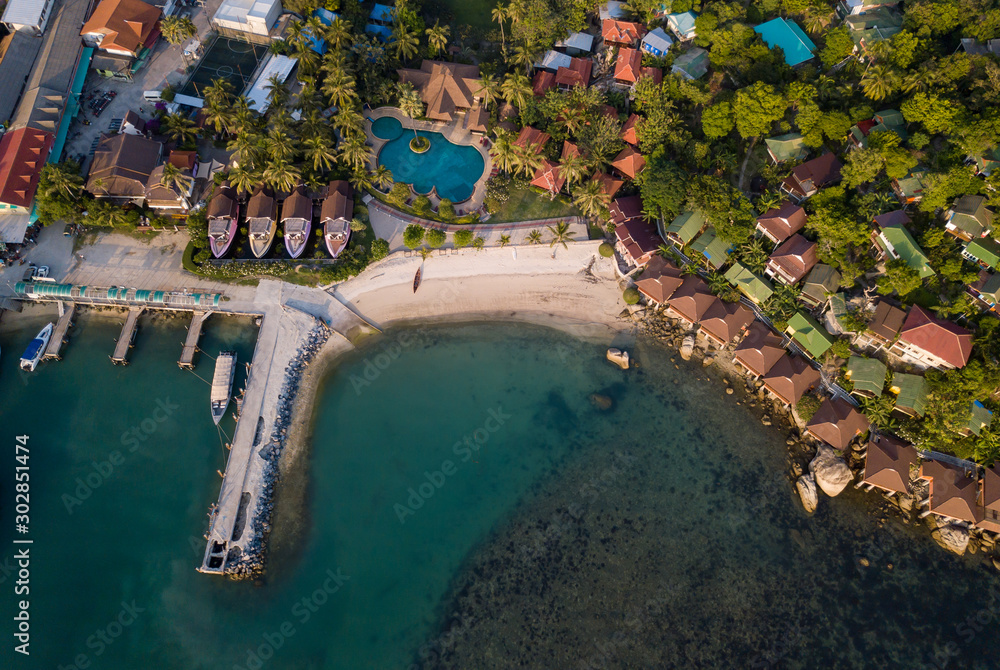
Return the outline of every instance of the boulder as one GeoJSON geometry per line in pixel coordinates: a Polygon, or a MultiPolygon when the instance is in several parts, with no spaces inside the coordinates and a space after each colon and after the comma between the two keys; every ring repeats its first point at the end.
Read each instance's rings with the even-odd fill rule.
{"type": "Polygon", "coordinates": [[[811,514],[815,511],[818,504],[818,494],[815,480],[813,475],[802,475],[796,482],[796,487],[804,508],[807,513],[811,514]]]}
{"type": "Polygon", "coordinates": [[[819,445],[815,458],[809,463],[809,470],[814,476],[819,488],[832,498],[839,495],[850,482],[852,478],[851,471],[844,460],[836,456],[832,448],[825,445],[819,445]]]}
{"type": "Polygon", "coordinates": [[[932,531],[932,538],[942,547],[958,555],[963,555],[966,551],[969,545],[969,533],[967,529],[962,527],[942,521],[938,522],[938,528],[932,531]]]}
{"type": "Polygon", "coordinates": [[[692,335],[688,335],[683,340],[680,347],[679,352],[683,360],[690,360],[694,350],[695,342],[695,337],[692,335]]]}
{"type": "Polygon", "coordinates": [[[610,410],[613,405],[613,399],[605,394],[590,394],[589,399],[592,405],[596,408],[603,411],[610,410]]]}
{"type": "Polygon", "coordinates": [[[629,369],[629,356],[627,352],[614,348],[608,348],[606,355],[607,360],[617,365],[622,369],[625,370],[629,369]]]}
{"type": "Polygon", "coordinates": [[[707,356],[703,359],[702,364],[704,367],[708,367],[714,363],[714,357],[709,355],[710,356],[707,356]]]}

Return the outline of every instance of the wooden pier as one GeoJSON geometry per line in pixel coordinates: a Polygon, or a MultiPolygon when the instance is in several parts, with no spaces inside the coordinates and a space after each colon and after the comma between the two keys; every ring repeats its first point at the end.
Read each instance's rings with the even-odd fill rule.
{"type": "Polygon", "coordinates": [[[75,313],[75,303],[65,303],[61,301],[58,303],[60,315],[43,357],[44,360],[61,360],[61,349],[67,338],[68,330],[72,324],[72,319],[75,313]]]}
{"type": "Polygon", "coordinates": [[[178,365],[182,369],[194,369],[194,356],[198,350],[198,344],[204,323],[213,312],[203,312],[195,311],[190,325],[186,339],[178,365]]]}
{"type": "Polygon", "coordinates": [[[134,307],[129,309],[127,317],[120,336],[116,342],[116,346],[111,359],[114,364],[128,365],[127,357],[128,351],[133,345],[138,325],[138,319],[143,310],[141,307],[134,307]]]}

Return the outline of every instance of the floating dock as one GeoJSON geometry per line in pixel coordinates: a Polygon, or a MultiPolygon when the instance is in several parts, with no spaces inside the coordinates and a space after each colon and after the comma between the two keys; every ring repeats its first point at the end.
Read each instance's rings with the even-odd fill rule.
{"type": "Polygon", "coordinates": [[[207,319],[212,313],[211,311],[205,312],[195,311],[187,335],[178,364],[181,369],[194,369],[194,357],[198,349],[198,345],[204,324],[207,319]]]}
{"type": "Polygon", "coordinates": [[[59,305],[60,315],[49,343],[43,356],[43,360],[61,360],[61,349],[67,338],[67,334],[69,329],[72,324],[72,320],[75,313],[75,303],[65,303],[60,300],[59,305]]]}
{"type": "Polygon", "coordinates": [[[129,309],[125,323],[123,326],[121,334],[117,341],[112,360],[114,364],[128,365],[127,357],[128,351],[133,345],[137,330],[139,317],[144,310],[138,307],[134,307],[129,309]]]}

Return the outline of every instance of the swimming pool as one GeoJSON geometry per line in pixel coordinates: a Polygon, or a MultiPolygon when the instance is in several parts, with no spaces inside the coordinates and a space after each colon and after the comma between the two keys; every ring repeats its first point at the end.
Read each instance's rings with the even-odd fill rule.
{"type": "Polygon", "coordinates": [[[378,154],[378,162],[391,170],[395,182],[411,184],[416,192],[428,195],[434,187],[439,197],[456,202],[464,201],[472,196],[476,182],[482,177],[485,167],[483,157],[475,147],[452,144],[441,133],[418,131],[419,135],[430,139],[430,148],[422,154],[416,154],[408,147],[413,135],[411,130],[404,131],[400,122],[392,117],[383,117],[373,122],[372,133],[381,139],[389,139],[378,154]]]}

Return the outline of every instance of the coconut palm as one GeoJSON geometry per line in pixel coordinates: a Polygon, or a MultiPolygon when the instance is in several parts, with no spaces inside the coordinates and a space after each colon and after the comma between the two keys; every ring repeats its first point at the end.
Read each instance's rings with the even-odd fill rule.
{"type": "Polygon", "coordinates": [[[760,238],[750,240],[739,247],[737,251],[740,261],[749,269],[753,272],[763,272],[769,259],[769,253],[760,238]]]}
{"type": "Polygon", "coordinates": [[[581,155],[576,153],[570,153],[561,160],[557,170],[559,177],[564,179],[568,188],[572,189],[573,185],[583,180],[589,171],[588,161],[581,155]]]}
{"type": "Polygon", "coordinates": [[[311,136],[303,141],[304,153],[306,160],[311,161],[313,169],[317,172],[322,172],[331,169],[337,158],[331,149],[329,140],[324,134],[311,136]]]}
{"type": "Polygon", "coordinates": [[[264,144],[266,150],[269,156],[275,159],[288,160],[294,152],[294,147],[292,139],[287,133],[277,128],[272,128],[265,139],[264,144]]]}
{"type": "Polygon", "coordinates": [[[930,75],[926,68],[921,68],[917,70],[907,72],[901,82],[900,86],[901,90],[907,93],[925,92],[929,87],[930,83],[930,75]]]}
{"type": "Polygon", "coordinates": [[[365,169],[372,157],[372,154],[363,137],[351,137],[344,142],[340,148],[339,157],[344,164],[352,169],[365,169]]]}
{"type": "Polygon", "coordinates": [[[393,176],[391,170],[384,165],[379,165],[371,174],[371,182],[382,191],[386,191],[393,186],[393,176]]]}
{"type": "Polygon", "coordinates": [[[552,240],[550,242],[550,247],[553,247],[557,244],[562,244],[564,248],[568,248],[567,240],[572,241],[569,224],[564,221],[559,221],[555,227],[547,225],[547,228],[553,236],[552,240]]]}
{"type": "Polygon", "coordinates": [[[373,182],[371,174],[365,169],[354,169],[348,179],[349,181],[356,191],[363,191],[371,187],[373,182]]]}
{"type": "Polygon", "coordinates": [[[444,51],[447,47],[448,40],[450,33],[450,27],[446,25],[441,27],[438,20],[436,20],[434,26],[425,30],[428,37],[428,44],[434,51],[436,55],[444,51]]]}
{"type": "Polygon", "coordinates": [[[230,105],[232,101],[232,93],[233,87],[232,83],[225,79],[217,78],[202,90],[203,98],[206,105],[213,103],[225,105],[230,105]]]}
{"type": "Polygon", "coordinates": [[[861,87],[866,97],[875,101],[881,101],[891,94],[895,85],[896,78],[895,74],[888,66],[881,64],[877,64],[868,68],[862,76],[860,81],[861,87]]]}
{"type": "Polygon", "coordinates": [[[239,164],[244,166],[249,169],[252,169],[260,163],[264,153],[260,136],[250,132],[237,134],[227,145],[227,150],[235,152],[239,164]]]}
{"type": "Polygon", "coordinates": [[[543,164],[543,160],[541,156],[538,152],[538,145],[530,145],[528,146],[515,146],[514,155],[514,160],[516,171],[522,173],[527,177],[532,177],[543,164]]]}
{"type": "Polygon", "coordinates": [[[214,100],[210,102],[206,100],[203,110],[206,125],[214,128],[216,133],[229,133],[235,126],[236,118],[231,106],[214,100]]]}
{"type": "Polygon", "coordinates": [[[761,215],[770,210],[779,207],[782,202],[782,198],[779,193],[772,191],[767,191],[759,196],[756,203],[758,211],[761,215]]]}
{"type": "Polygon", "coordinates": [[[534,60],[535,60],[533,52],[525,45],[516,47],[513,54],[510,59],[514,65],[523,67],[525,70],[525,74],[529,74],[534,60]]]}
{"type": "Polygon", "coordinates": [[[507,234],[501,234],[499,241],[499,246],[502,248],[508,245],[511,241],[511,236],[507,234]]]}
{"type": "Polygon", "coordinates": [[[339,108],[343,108],[350,105],[356,96],[356,84],[354,78],[341,68],[337,68],[329,71],[320,90],[323,94],[327,96],[331,103],[335,105],[339,108]]]}
{"type": "Polygon", "coordinates": [[[332,123],[340,132],[344,138],[361,136],[359,137],[364,137],[364,117],[353,108],[342,108],[333,119],[332,123]]]}
{"type": "Polygon", "coordinates": [[[194,180],[190,175],[184,174],[183,170],[177,166],[169,162],[164,164],[163,169],[161,174],[160,185],[168,189],[174,190],[179,193],[183,194],[187,193],[192,185],[194,180]]]}
{"type": "Polygon", "coordinates": [[[191,119],[185,117],[177,114],[172,114],[165,117],[164,121],[165,129],[165,135],[179,144],[185,144],[196,140],[199,131],[191,119]]]}
{"type": "Polygon", "coordinates": [[[509,173],[513,171],[516,167],[515,153],[517,148],[513,143],[513,136],[509,131],[501,129],[497,131],[496,137],[490,150],[491,155],[496,166],[504,172],[509,173]]]}
{"type": "Polygon", "coordinates": [[[500,87],[500,91],[503,98],[509,103],[521,109],[525,108],[533,93],[530,81],[527,76],[517,73],[509,73],[504,79],[500,87]]]}
{"type": "Polygon", "coordinates": [[[596,180],[592,180],[582,184],[573,191],[573,203],[582,211],[584,215],[592,218],[596,218],[607,208],[608,202],[608,198],[602,188],[602,184],[596,180]]]}
{"type": "Polygon", "coordinates": [[[498,24],[501,30],[502,46],[502,50],[506,53],[504,23],[509,17],[508,9],[501,4],[499,4],[491,11],[492,20],[498,24]]]}
{"type": "Polygon", "coordinates": [[[289,93],[285,87],[284,82],[279,75],[276,74],[269,77],[264,88],[270,108],[277,109],[283,106],[286,101],[289,93]]]}
{"type": "Polygon", "coordinates": [[[191,19],[187,17],[170,16],[163,18],[160,22],[160,28],[162,36],[172,45],[181,45],[186,41],[197,35],[197,28],[191,19]]]}
{"type": "Polygon", "coordinates": [[[233,104],[235,124],[233,132],[241,134],[251,132],[258,124],[258,115],[250,108],[248,100],[245,96],[239,96],[233,104]]]}
{"type": "Polygon", "coordinates": [[[290,22],[285,40],[294,50],[300,50],[310,44],[309,38],[304,21],[295,20],[290,22]]]}
{"type": "Polygon", "coordinates": [[[350,46],[352,40],[350,23],[337,17],[325,31],[325,40],[338,52],[343,49],[350,46]]]}
{"type": "Polygon", "coordinates": [[[530,245],[536,245],[542,243],[542,235],[540,231],[536,230],[531,230],[526,237],[526,242],[530,245]]]}
{"type": "Polygon", "coordinates": [[[813,34],[818,34],[827,28],[831,23],[833,19],[833,12],[818,10],[820,11],[808,10],[806,14],[804,22],[806,29],[813,34]]]}
{"type": "Polygon", "coordinates": [[[276,158],[269,163],[263,172],[263,181],[277,190],[290,191],[301,181],[301,173],[298,168],[288,163],[288,161],[282,158],[276,158]]]}
{"type": "MultiPolygon", "coordinates": [[[[414,90],[412,86],[407,83],[400,86],[400,93],[397,106],[403,114],[413,120],[424,114],[424,104],[418,92],[414,90]]],[[[413,128],[415,138],[418,137],[415,124],[413,128]]]]}
{"type": "Polygon", "coordinates": [[[481,77],[479,81],[479,86],[477,93],[483,100],[484,104],[487,108],[501,98],[500,89],[500,83],[493,75],[487,74],[481,77]]]}
{"type": "Polygon", "coordinates": [[[416,33],[412,31],[403,23],[396,23],[393,28],[392,35],[390,43],[395,53],[396,57],[403,61],[406,61],[412,58],[417,54],[419,46],[419,39],[416,33]]]}
{"type": "Polygon", "coordinates": [[[49,197],[61,197],[71,200],[77,199],[82,191],[84,184],[82,177],[75,171],[56,164],[46,164],[42,169],[44,187],[43,194],[49,197]]]}
{"type": "Polygon", "coordinates": [[[227,178],[233,188],[240,192],[248,194],[252,192],[261,181],[260,175],[254,172],[244,165],[235,165],[229,172],[227,178]]]}

